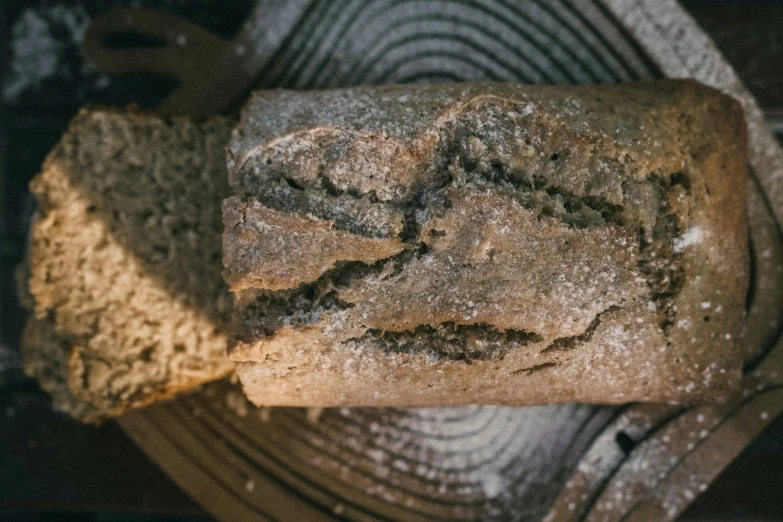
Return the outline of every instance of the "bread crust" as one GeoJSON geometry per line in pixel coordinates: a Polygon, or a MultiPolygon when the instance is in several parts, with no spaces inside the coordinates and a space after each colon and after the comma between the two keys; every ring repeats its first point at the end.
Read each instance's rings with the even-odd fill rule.
{"type": "Polygon", "coordinates": [[[236,301],[229,352],[248,397],[258,405],[325,406],[410,406],[477,403],[520,405],[568,401],[619,403],[634,401],[711,402],[725,399],[737,389],[741,371],[740,340],[749,270],[744,195],[747,167],[745,122],[737,101],[689,79],[655,82],[574,87],[471,84],[365,87],[330,91],[261,91],[249,101],[229,145],[229,179],[235,195],[224,203],[224,264],[236,301]],[[312,249],[298,247],[304,219],[329,247],[314,270],[312,249]],[[370,240],[403,247],[383,258],[349,246],[370,240]],[[286,252],[287,283],[268,278],[277,250],[286,252]],[[262,209],[255,216],[235,217],[247,205],[262,209]],[[274,225],[261,214],[275,212],[274,225]]]}

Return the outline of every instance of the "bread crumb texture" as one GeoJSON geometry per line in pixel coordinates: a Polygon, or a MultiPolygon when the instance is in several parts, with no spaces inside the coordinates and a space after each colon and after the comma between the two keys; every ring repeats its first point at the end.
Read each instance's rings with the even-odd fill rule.
{"type": "Polygon", "coordinates": [[[748,273],[747,229],[745,219],[746,137],[741,109],[736,101],[693,81],[666,81],[610,86],[551,87],[502,84],[411,85],[308,92],[277,90],[256,93],[244,110],[229,147],[229,178],[234,194],[223,203],[225,277],[237,298],[228,350],[250,399],[260,405],[352,406],[487,403],[516,405],[565,401],[616,403],[644,400],[690,403],[726,399],[740,379],[740,338],[748,273]]]}
{"type": "Polygon", "coordinates": [[[226,325],[230,310],[230,295],[222,279],[220,202],[227,194],[224,148],[230,133],[230,122],[218,119],[199,124],[183,119],[165,120],[151,115],[107,110],[84,110],[75,117],[65,135],[46,160],[41,173],[30,183],[40,207],[32,228],[28,263],[30,292],[34,309],[23,338],[24,368],[53,396],[56,406],[84,421],[94,423],[228,374],[233,366],[225,355],[226,325]]]}

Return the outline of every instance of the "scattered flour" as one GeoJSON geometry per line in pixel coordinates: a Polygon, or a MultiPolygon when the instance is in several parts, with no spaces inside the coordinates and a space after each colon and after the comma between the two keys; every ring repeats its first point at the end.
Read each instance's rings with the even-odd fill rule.
{"type": "Polygon", "coordinates": [[[681,236],[673,240],[673,247],[675,252],[679,252],[688,247],[700,244],[703,240],[705,236],[705,232],[699,227],[691,227],[681,236]]]}
{"type": "Polygon", "coordinates": [[[59,2],[49,6],[31,7],[23,11],[11,28],[10,55],[3,94],[6,102],[14,102],[23,91],[32,86],[38,86],[43,81],[56,75],[66,73],[62,69],[62,59],[65,52],[77,50],[82,41],[90,18],[82,6],[69,6],[65,3],[59,2]]]}
{"type": "MultiPolygon", "coordinates": [[[[547,463],[556,462],[575,435],[573,431],[578,424],[575,420],[589,415],[590,407],[569,404],[540,407],[513,408],[494,406],[479,406],[403,409],[404,414],[395,417],[393,422],[374,423],[370,432],[371,442],[363,452],[374,462],[377,476],[399,473],[417,476],[422,480],[438,482],[430,493],[444,495],[456,493],[488,501],[513,498],[529,487],[547,483],[555,479],[553,474],[556,467],[549,467],[547,463]]],[[[372,484],[365,489],[368,493],[383,494],[378,484],[372,484]]]]}
{"type": "Polygon", "coordinates": [[[486,473],[479,478],[479,480],[485,495],[488,499],[494,499],[503,493],[506,488],[506,482],[502,475],[498,473],[486,473]]]}

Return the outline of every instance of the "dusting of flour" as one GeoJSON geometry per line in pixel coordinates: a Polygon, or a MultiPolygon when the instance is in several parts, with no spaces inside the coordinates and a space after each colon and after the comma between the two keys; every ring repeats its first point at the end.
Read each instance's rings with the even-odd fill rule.
{"type": "Polygon", "coordinates": [[[705,231],[698,227],[691,227],[679,237],[673,240],[673,248],[675,252],[681,252],[683,249],[700,244],[704,239],[706,235],[705,231]]]}

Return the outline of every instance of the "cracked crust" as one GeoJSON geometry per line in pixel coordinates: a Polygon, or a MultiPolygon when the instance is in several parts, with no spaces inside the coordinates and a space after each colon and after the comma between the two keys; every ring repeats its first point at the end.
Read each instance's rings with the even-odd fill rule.
{"type": "Polygon", "coordinates": [[[53,397],[55,405],[83,422],[98,422],[228,374],[234,366],[225,356],[226,324],[230,309],[230,295],[221,277],[220,202],[228,191],[222,150],[229,136],[230,122],[218,119],[199,124],[182,119],[169,121],[150,115],[107,110],[84,110],[75,117],[65,135],[46,160],[41,173],[30,183],[40,208],[30,233],[29,286],[33,311],[23,338],[24,367],[53,397]]]}
{"type": "Polygon", "coordinates": [[[276,211],[260,204],[253,197],[244,202],[236,198],[228,198],[224,205],[224,227],[232,230],[231,240],[224,244],[223,253],[225,264],[231,268],[226,274],[226,280],[234,292],[252,288],[261,288],[274,291],[295,288],[300,284],[312,281],[340,261],[349,260],[371,263],[398,254],[404,247],[400,239],[375,239],[354,235],[341,230],[335,230],[331,221],[276,211]]]}
{"type": "Polygon", "coordinates": [[[667,81],[609,86],[550,87],[491,84],[392,86],[311,92],[273,91],[255,93],[229,146],[229,179],[235,195],[224,203],[224,260],[228,282],[239,281],[229,353],[250,399],[258,405],[332,406],[490,403],[516,405],[565,401],[616,403],[634,401],[710,402],[725,399],[738,385],[740,374],[740,336],[748,274],[744,197],[746,160],[744,120],[737,102],[694,81],[667,81]],[[269,235],[264,218],[245,216],[243,230],[230,225],[247,204],[274,214],[281,227],[269,235]],[[266,275],[287,270],[285,287],[266,275]],[[390,245],[385,255],[370,246],[369,241],[390,245]]]}

